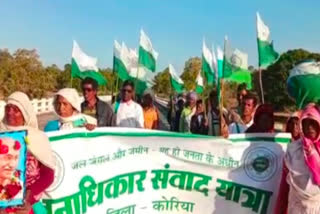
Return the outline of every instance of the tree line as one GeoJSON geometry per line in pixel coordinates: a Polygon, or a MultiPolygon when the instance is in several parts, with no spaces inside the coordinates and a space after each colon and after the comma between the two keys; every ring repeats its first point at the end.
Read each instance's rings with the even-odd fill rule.
{"type": "MultiPolygon", "coordinates": [[[[18,90],[27,93],[32,99],[37,98],[48,97],[58,90],[65,87],[74,87],[80,91],[80,79],[71,79],[71,65],[66,63],[62,69],[55,65],[44,66],[36,50],[18,49],[12,54],[6,49],[0,49],[0,98],[2,99],[6,97],[11,93],[18,90]]],[[[292,111],[295,107],[294,101],[287,95],[286,82],[289,75],[289,71],[299,62],[303,60],[310,59],[320,60],[320,54],[316,53],[312,53],[302,49],[296,49],[287,51],[281,55],[278,61],[263,71],[263,83],[266,102],[275,104],[276,111],[292,111]]],[[[184,81],[186,91],[193,90],[196,84],[196,78],[198,73],[201,68],[201,58],[197,57],[191,57],[185,63],[184,69],[180,77],[184,81]]],[[[152,88],[155,93],[167,97],[173,94],[171,87],[168,67],[156,75],[153,81],[154,84],[152,88]]],[[[111,94],[112,88],[118,92],[121,85],[121,81],[117,84],[117,74],[112,72],[112,68],[104,68],[99,70],[109,83],[105,86],[99,86],[99,94],[111,94]],[[115,85],[118,85],[118,89],[115,89],[115,85]]],[[[227,101],[236,96],[236,84],[232,83],[228,83],[225,87],[225,97],[227,101]]],[[[259,79],[257,70],[251,66],[253,85],[253,91],[260,95],[259,79]]],[[[205,90],[204,96],[207,96],[209,92],[214,86],[207,86],[205,90]]]]}

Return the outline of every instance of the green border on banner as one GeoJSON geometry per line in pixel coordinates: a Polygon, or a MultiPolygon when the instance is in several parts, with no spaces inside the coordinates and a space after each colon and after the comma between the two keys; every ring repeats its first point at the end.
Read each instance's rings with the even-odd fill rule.
{"type": "MultiPolygon", "coordinates": [[[[188,134],[183,133],[165,132],[126,132],[128,133],[120,132],[77,132],[75,133],[65,134],[54,136],[49,137],[49,141],[57,141],[66,139],[79,138],[89,138],[107,136],[131,137],[167,137],[182,138],[205,139],[223,139],[225,138],[202,135],[188,134]]],[[[288,144],[291,140],[291,137],[269,136],[251,136],[241,135],[240,137],[225,139],[235,143],[250,141],[263,141],[288,144]]]]}
{"type": "Polygon", "coordinates": [[[151,133],[143,132],[130,132],[126,133],[122,132],[79,132],[75,133],[67,134],[55,136],[48,137],[50,141],[56,141],[64,139],[79,138],[90,138],[95,137],[110,136],[131,137],[166,137],[185,138],[189,138],[216,139],[220,139],[212,136],[201,135],[189,134],[180,133],[162,132],[149,132],[151,133]]]}
{"type": "Polygon", "coordinates": [[[252,141],[265,141],[269,142],[282,143],[287,144],[291,142],[291,138],[281,137],[243,137],[245,138],[230,139],[226,139],[235,143],[239,142],[252,141]]]}

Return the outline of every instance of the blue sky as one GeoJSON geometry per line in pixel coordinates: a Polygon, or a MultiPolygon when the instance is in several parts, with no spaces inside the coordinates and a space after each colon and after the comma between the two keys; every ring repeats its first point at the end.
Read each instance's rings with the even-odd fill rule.
{"type": "Polygon", "coordinates": [[[208,44],[223,45],[223,39],[226,34],[230,38],[232,47],[236,47],[249,54],[249,64],[257,65],[257,57],[255,14],[258,10],[264,20],[271,30],[271,34],[276,50],[283,52],[289,49],[302,48],[315,52],[320,52],[320,0],[268,0],[264,1],[250,0],[114,0],[0,0],[0,7],[0,48],[9,48],[10,52],[18,48],[33,48],[37,49],[45,65],[56,64],[61,67],[71,59],[72,40],[75,39],[87,54],[98,57],[100,67],[112,67],[113,47],[113,40],[125,41],[130,48],[138,48],[139,32],[142,27],[151,39],[155,48],[159,53],[158,70],[162,71],[170,62],[176,67],[179,73],[183,67],[185,62],[189,57],[201,55],[202,38],[206,38],[208,44]]]}

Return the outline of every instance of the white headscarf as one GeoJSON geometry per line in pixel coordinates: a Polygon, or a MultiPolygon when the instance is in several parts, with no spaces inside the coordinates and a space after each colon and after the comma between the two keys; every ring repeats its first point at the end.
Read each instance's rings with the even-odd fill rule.
{"type": "Polygon", "coordinates": [[[55,95],[54,101],[54,105],[55,105],[57,97],[61,96],[66,99],[75,110],[72,116],[66,118],[61,116],[55,111],[57,115],[59,118],[60,124],[61,122],[60,130],[66,130],[74,128],[73,125],[73,121],[79,120],[80,119],[84,119],[87,123],[95,125],[97,125],[97,120],[94,118],[90,116],[81,113],[81,101],[80,97],[78,93],[75,89],[71,88],[66,88],[59,90],[55,95]]]}
{"type": "Polygon", "coordinates": [[[29,98],[25,93],[21,92],[18,91],[11,94],[7,99],[7,104],[11,104],[17,106],[21,112],[24,118],[25,122],[24,126],[34,127],[32,128],[38,129],[38,124],[36,114],[33,107],[31,102],[29,98]]]}
{"type": "Polygon", "coordinates": [[[27,95],[21,92],[15,92],[9,96],[7,100],[7,104],[11,104],[17,106],[21,112],[24,118],[25,122],[24,126],[9,126],[6,121],[5,117],[0,124],[0,131],[12,131],[27,130],[27,139],[28,137],[27,147],[28,149],[36,159],[49,168],[54,169],[55,165],[55,161],[54,160],[52,151],[49,142],[49,140],[45,133],[39,130],[38,127],[37,119],[35,111],[34,111],[30,100],[27,95]]]}

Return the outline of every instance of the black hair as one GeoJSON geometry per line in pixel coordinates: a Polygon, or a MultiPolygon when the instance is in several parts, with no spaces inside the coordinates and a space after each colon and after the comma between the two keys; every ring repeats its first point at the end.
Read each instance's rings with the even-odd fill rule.
{"type": "Polygon", "coordinates": [[[203,104],[203,103],[202,99],[198,99],[196,103],[196,105],[203,104]]]}
{"type": "Polygon", "coordinates": [[[247,84],[245,83],[243,83],[239,85],[237,89],[237,91],[238,93],[242,91],[243,90],[247,90],[247,84]]]}
{"type": "Polygon", "coordinates": [[[218,96],[217,92],[218,91],[214,89],[210,92],[209,97],[211,99],[212,99],[218,96]]]}
{"type": "Polygon", "coordinates": [[[95,90],[99,89],[98,88],[98,82],[92,78],[88,77],[86,77],[86,78],[82,80],[81,84],[82,88],[85,84],[89,84],[93,86],[91,87],[95,90]]]}
{"type": "Polygon", "coordinates": [[[129,80],[125,80],[123,83],[122,87],[129,86],[133,87],[131,88],[134,89],[135,89],[135,86],[133,81],[129,80]]]}
{"type": "Polygon", "coordinates": [[[258,99],[257,95],[251,92],[250,92],[242,98],[244,99],[242,100],[253,100],[254,107],[255,105],[256,107],[258,103],[258,99]]]}

